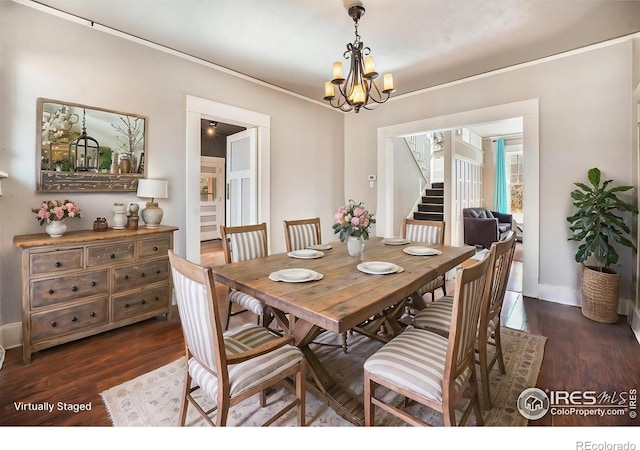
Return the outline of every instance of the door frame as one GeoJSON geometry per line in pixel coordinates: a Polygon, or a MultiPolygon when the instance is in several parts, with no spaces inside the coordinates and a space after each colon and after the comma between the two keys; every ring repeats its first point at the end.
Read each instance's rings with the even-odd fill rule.
{"type": "Polygon", "coordinates": [[[257,128],[257,170],[258,174],[257,187],[257,221],[270,223],[270,127],[271,117],[268,115],[194,96],[186,95],[186,184],[185,195],[186,215],[185,219],[186,225],[186,259],[196,263],[200,263],[200,243],[199,239],[200,215],[200,198],[199,193],[201,142],[201,119],[214,120],[248,128],[257,128]]]}
{"type": "Polygon", "coordinates": [[[377,214],[377,235],[393,236],[391,216],[386,211],[393,211],[393,188],[394,184],[393,159],[393,138],[436,130],[450,129],[509,119],[515,117],[523,117],[524,197],[524,206],[526,221],[523,233],[523,295],[540,299],[539,268],[539,230],[540,204],[539,193],[539,99],[536,98],[517,102],[456,113],[378,128],[378,144],[377,165],[378,169],[377,214]]]}
{"type": "MultiPolygon", "coordinates": [[[[221,225],[225,225],[226,207],[225,203],[226,203],[225,187],[226,167],[225,158],[209,156],[201,156],[201,168],[204,166],[220,168],[221,166],[221,175],[222,181],[217,188],[218,193],[222,190],[222,199],[219,203],[218,207],[215,212],[216,216],[216,236],[212,238],[203,240],[220,239],[220,232],[219,228],[221,225]]],[[[202,230],[201,228],[200,235],[200,240],[203,241],[202,230]]],[[[215,204],[215,202],[201,202],[201,208],[203,203],[215,204]]],[[[202,219],[202,210],[201,212],[201,221],[202,219]]],[[[201,169],[201,177],[203,176],[201,169]]]]}

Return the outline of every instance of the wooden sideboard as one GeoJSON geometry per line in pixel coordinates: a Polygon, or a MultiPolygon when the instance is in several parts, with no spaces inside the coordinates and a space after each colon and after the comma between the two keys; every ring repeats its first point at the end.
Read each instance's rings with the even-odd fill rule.
{"type": "Polygon", "coordinates": [[[113,230],[101,231],[86,230],[67,232],[63,237],[53,238],[44,233],[14,236],[14,244],[21,250],[22,296],[23,363],[29,364],[33,353],[40,350],[168,313],[170,309],[172,288],[168,256],[168,250],[173,248],[173,233],[178,227],[161,226],[154,229],[141,227],[136,230],[113,230]]]}

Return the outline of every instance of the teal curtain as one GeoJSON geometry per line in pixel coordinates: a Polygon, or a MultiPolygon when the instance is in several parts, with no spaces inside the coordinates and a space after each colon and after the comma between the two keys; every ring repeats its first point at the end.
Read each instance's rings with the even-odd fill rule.
{"type": "Polygon", "coordinates": [[[504,139],[500,138],[497,139],[495,184],[494,189],[494,210],[503,213],[508,213],[507,196],[507,189],[505,153],[505,146],[504,139]]]}

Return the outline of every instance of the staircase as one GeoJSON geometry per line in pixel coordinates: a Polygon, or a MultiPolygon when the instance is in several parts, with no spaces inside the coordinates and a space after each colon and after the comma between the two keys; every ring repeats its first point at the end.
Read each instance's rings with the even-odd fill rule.
{"type": "Polygon", "coordinates": [[[425,190],[425,194],[422,198],[422,202],[418,204],[417,210],[413,214],[414,219],[419,220],[444,221],[444,183],[440,182],[432,183],[432,187],[425,190]]]}

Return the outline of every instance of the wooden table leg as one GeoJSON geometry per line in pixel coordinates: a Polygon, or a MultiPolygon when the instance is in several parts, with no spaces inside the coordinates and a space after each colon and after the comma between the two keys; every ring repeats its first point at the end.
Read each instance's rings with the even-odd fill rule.
{"type": "Polygon", "coordinates": [[[368,321],[354,328],[355,331],[368,337],[384,342],[388,342],[405,328],[399,321],[399,319],[404,311],[406,300],[402,301],[386,309],[381,313],[373,317],[368,321]]]}
{"type": "Polygon", "coordinates": [[[360,400],[336,383],[309,345],[324,330],[308,322],[289,316],[287,325],[288,333],[294,337],[295,345],[299,347],[305,355],[307,362],[307,370],[309,381],[306,386],[313,394],[322,399],[342,417],[356,425],[364,426],[364,407],[360,400]]]}

